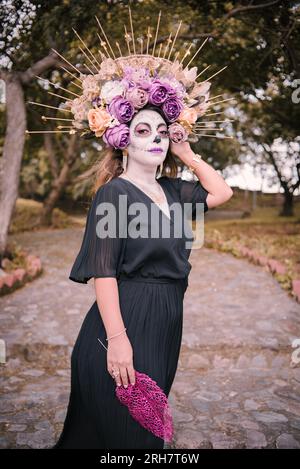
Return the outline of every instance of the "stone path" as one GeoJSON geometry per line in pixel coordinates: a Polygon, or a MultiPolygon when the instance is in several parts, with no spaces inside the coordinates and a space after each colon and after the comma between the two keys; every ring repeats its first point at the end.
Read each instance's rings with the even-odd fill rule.
{"type": "MultiPolygon", "coordinates": [[[[259,267],[227,254],[205,249],[192,251],[190,260],[193,266],[185,299],[183,340],[177,373],[170,395],[170,402],[173,412],[175,427],[174,442],[168,448],[300,448],[300,367],[291,367],[292,341],[300,336],[300,306],[283,291],[272,276],[259,267]]],[[[1,337],[7,341],[7,365],[1,367],[1,427],[0,448],[48,448],[55,442],[61,430],[69,395],[70,375],[70,355],[83,318],[94,300],[93,283],[81,285],[68,280],[69,271],[82,239],[82,229],[68,229],[20,234],[13,237],[41,256],[45,272],[39,279],[10,295],[0,299],[1,321],[1,337]]]]}

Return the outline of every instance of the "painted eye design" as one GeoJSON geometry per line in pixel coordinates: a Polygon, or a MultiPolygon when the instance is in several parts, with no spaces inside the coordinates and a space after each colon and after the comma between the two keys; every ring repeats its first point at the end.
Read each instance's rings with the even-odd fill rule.
{"type": "Polygon", "coordinates": [[[149,129],[144,128],[140,128],[135,130],[135,134],[138,136],[145,136],[149,135],[149,129]]]}
{"type": "MultiPolygon", "coordinates": [[[[143,127],[145,128],[140,127],[140,128],[135,129],[135,135],[140,136],[147,136],[152,133],[151,129],[149,128],[150,129],[143,127]]],[[[169,136],[169,133],[167,129],[162,129],[157,131],[163,138],[165,138],[169,136]]]]}

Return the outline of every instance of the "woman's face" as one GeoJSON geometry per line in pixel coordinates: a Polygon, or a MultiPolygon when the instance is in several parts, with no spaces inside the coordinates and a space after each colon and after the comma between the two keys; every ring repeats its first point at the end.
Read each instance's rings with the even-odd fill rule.
{"type": "Polygon", "coordinates": [[[146,109],[138,112],[131,121],[130,128],[130,144],[127,146],[129,157],[137,160],[146,164],[160,165],[165,159],[169,146],[169,138],[167,125],[165,121],[159,113],[153,110],[146,109]],[[159,151],[149,151],[155,149],[162,149],[159,151]]]}

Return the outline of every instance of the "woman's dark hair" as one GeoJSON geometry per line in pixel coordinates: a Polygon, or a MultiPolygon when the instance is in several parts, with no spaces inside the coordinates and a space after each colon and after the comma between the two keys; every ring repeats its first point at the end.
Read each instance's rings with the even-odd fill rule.
{"type": "MultiPolygon", "coordinates": [[[[90,195],[93,196],[101,186],[110,180],[120,175],[123,171],[122,161],[123,159],[123,154],[122,150],[110,147],[100,151],[100,158],[86,171],[83,174],[76,178],[76,182],[88,179],[92,179],[93,181],[90,187],[90,195]]],[[[170,177],[177,177],[177,165],[173,155],[170,149],[168,149],[163,165],[162,176],[166,175],[167,172],[170,177]]],[[[148,103],[142,108],[139,110],[153,110],[157,112],[162,116],[168,126],[167,120],[161,108],[157,106],[148,103]]],[[[132,121],[132,120],[127,123],[129,127],[132,121]]]]}

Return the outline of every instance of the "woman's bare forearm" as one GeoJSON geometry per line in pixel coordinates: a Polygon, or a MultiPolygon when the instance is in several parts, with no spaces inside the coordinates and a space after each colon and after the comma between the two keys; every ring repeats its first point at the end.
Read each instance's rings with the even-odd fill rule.
{"type": "Polygon", "coordinates": [[[120,307],[118,286],[116,278],[110,277],[102,277],[100,278],[95,278],[94,280],[96,296],[99,311],[104,324],[105,329],[108,337],[112,335],[116,334],[122,331],[125,327],[122,316],[120,307]]]}

